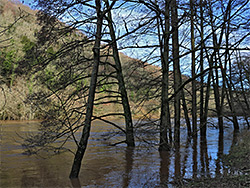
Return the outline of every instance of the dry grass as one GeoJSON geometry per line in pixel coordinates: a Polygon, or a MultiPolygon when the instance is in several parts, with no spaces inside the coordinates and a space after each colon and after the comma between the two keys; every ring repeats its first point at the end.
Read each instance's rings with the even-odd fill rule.
{"type": "MultiPolygon", "coordinates": [[[[27,120],[36,119],[37,117],[37,111],[27,99],[28,94],[32,91],[28,84],[26,80],[23,78],[17,78],[14,84],[14,86],[9,88],[5,83],[1,86],[2,88],[0,96],[0,119],[3,120],[27,120]]],[[[31,89],[35,92],[35,88],[31,89]]]]}

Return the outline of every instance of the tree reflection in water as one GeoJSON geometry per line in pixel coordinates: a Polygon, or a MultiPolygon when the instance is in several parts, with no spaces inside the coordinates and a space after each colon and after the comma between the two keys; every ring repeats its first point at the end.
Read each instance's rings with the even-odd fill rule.
{"type": "Polygon", "coordinates": [[[193,153],[193,165],[192,170],[193,168],[193,174],[192,178],[197,178],[197,163],[198,165],[197,158],[197,137],[196,135],[193,139],[193,147],[192,145],[193,153]]]}
{"type": "Polygon", "coordinates": [[[201,137],[200,140],[200,154],[201,170],[201,177],[210,177],[209,166],[209,160],[207,148],[207,138],[205,137],[201,137]]]}
{"type": "MultiPolygon", "coordinates": [[[[69,187],[143,187],[162,187],[171,186],[171,182],[178,183],[182,183],[192,178],[221,176],[227,172],[227,169],[223,167],[221,160],[223,154],[227,154],[231,146],[236,144],[238,132],[233,133],[233,129],[228,128],[224,130],[224,134],[219,134],[219,129],[207,128],[207,138],[201,138],[199,134],[190,141],[185,137],[183,137],[179,147],[170,152],[159,152],[156,148],[141,145],[132,149],[125,146],[117,146],[111,147],[105,142],[100,142],[101,134],[110,130],[106,125],[97,125],[93,127],[91,140],[87,151],[88,155],[85,156],[83,167],[81,171],[79,179],[74,179],[70,182],[68,175],[71,165],[72,155],[65,152],[48,159],[39,158],[22,154],[23,150],[16,143],[13,138],[17,133],[22,135],[27,133],[25,127],[29,128],[30,126],[26,124],[16,124],[12,125],[2,125],[3,132],[1,150],[1,183],[0,187],[25,187],[29,186],[46,187],[62,186],[69,187]]],[[[181,135],[185,135],[185,128],[181,128],[181,135]]],[[[119,135],[114,138],[120,140],[119,135]]]]}
{"type": "Polygon", "coordinates": [[[79,178],[73,178],[71,179],[70,179],[72,187],[75,188],[81,188],[81,184],[79,178]]]}
{"type": "Polygon", "coordinates": [[[171,151],[160,151],[160,167],[159,171],[160,175],[160,184],[162,185],[166,185],[168,184],[169,176],[169,168],[171,159],[170,152],[171,151]]]}
{"type": "Polygon", "coordinates": [[[216,162],[216,167],[215,174],[216,172],[216,177],[220,177],[222,174],[221,170],[224,170],[221,168],[223,168],[221,163],[221,159],[223,155],[224,145],[224,133],[223,131],[219,131],[219,135],[217,136],[219,136],[218,143],[218,150],[216,162]]]}
{"type": "Polygon", "coordinates": [[[182,173],[182,177],[185,177],[185,175],[187,171],[188,160],[189,154],[189,149],[191,141],[189,137],[187,137],[185,146],[185,150],[183,154],[184,155],[183,159],[184,157],[183,162],[182,173]]]}
{"type": "Polygon", "coordinates": [[[125,157],[125,174],[123,176],[123,186],[124,188],[129,186],[131,179],[133,175],[132,173],[134,158],[134,148],[132,147],[128,147],[126,148],[125,157]]]}

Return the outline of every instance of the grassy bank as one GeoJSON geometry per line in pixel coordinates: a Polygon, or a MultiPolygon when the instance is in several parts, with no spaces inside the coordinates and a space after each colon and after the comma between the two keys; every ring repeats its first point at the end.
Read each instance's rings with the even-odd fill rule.
{"type": "Polygon", "coordinates": [[[246,131],[248,132],[241,133],[232,147],[228,155],[224,155],[223,157],[223,161],[224,165],[228,168],[226,173],[222,173],[224,174],[219,177],[211,178],[201,178],[190,181],[188,184],[184,184],[180,187],[201,187],[212,188],[210,187],[217,188],[223,188],[223,187],[227,188],[250,187],[250,135],[250,131],[246,131]]]}

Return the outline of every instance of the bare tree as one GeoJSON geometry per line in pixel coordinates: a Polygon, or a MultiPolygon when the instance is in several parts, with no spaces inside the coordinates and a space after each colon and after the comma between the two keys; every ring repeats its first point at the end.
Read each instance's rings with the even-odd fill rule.
{"type": "MultiPolygon", "coordinates": [[[[194,78],[196,74],[196,68],[195,51],[195,44],[194,27],[194,22],[195,12],[195,8],[194,4],[195,2],[194,0],[190,0],[191,20],[190,18],[191,23],[190,27],[191,31],[191,46],[192,54],[191,52],[192,70],[192,77],[194,78]]],[[[192,126],[194,135],[196,135],[197,129],[197,104],[196,85],[196,81],[195,78],[192,82],[192,126]]]]}
{"type": "MultiPolygon", "coordinates": [[[[177,4],[176,0],[172,0],[170,5],[171,7],[171,17],[172,35],[172,51],[173,59],[174,79],[174,91],[177,92],[177,91],[181,85],[181,76],[179,60],[179,44],[178,25],[178,19],[177,4]]],[[[174,144],[178,147],[180,143],[180,126],[181,110],[180,106],[181,94],[179,93],[177,93],[174,99],[174,107],[175,111],[174,120],[174,144]]]]}
{"type": "Polygon", "coordinates": [[[169,58],[169,53],[170,27],[170,1],[165,1],[165,12],[164,17],[165,15],[165,20],[163,38],[163,44],[162,44],[160,39],[161,52],[162,72],[162,86],[161,107],[160,128],[160,144],[159,149],[162,150],[169,150],[168,142],[168,138],[167,135],[169,135],[169,141],[171,144],[172,140],[171,120],[169,102],[168,98],[169,92],[169,63],[170,65],[169,58]],[[169,134],[166,133],[169,132],[169,134]]]}
{"type": "Polygon", "coordinates": [[[128,146],[132,146],[133,147],[135,146],[134,139],[133,128],[133,124],[131,112],[128,98],[123,75],[122,70],[122,68],[119,55],[116,39],[116,36],[115,31],[113,25],[112,19],[111,8],[108,2],[108,1],[105,0],[105,3],[107,7],[107,9],[110,9],[107,14],[108,14],[107,19],[109,28],[110,36],[112,40],[111,45],[112,45],[112,49],[113,57],[115,62],[117,75],[117,79],[119,84],[119,89],[121,93],[122,103],[124,111],[125,120],[126,124],[126,141],[128,146]]]}
{"type": "Polygon", "coordinates": [[[79,173],[83,156],[87,147],[89,135],[90,135],[91,121],[93,110],[94,100],[96,87],[98,70],[100,60],[100,56],[101,36],[102,32],[103,14],[101,11],[101,4],[100,0],[96,0],[95,2],[97,18],[97,24],[96,37],[94,46],[93,50],[94,54],[94,62],[93,67],[89,92],[87,105],[87,109],[85,118],[84,127],[80,141],[78,147],[74,160],[71,171],[70,176],[70,178],[77,178],[79,173]]]}

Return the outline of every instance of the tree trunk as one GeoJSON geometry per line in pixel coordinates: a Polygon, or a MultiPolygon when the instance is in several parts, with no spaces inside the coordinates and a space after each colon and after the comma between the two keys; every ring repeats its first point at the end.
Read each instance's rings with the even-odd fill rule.
{"type": "MultiPolygon", "coordinates": [[[[179,59],[179,50],[178,31],[178,18],[177,5],[176,0],[172,0],[171,3],[171,15],[172,35],[172,51],[173,57],[174,77],[174,92],[177,92],[179,87],[181,86],[181,77],[179,59]]],[[[175,122],[174,129],[174,144],[177,146],[181,145],[180,144],[180,106],[181,92],[178,92],[174,98],[174,124],[175,122]]]]}
{"type": "MultiPolygon", "coordinates": [[[[204,115],[205,114],[204,109],[204,77],[205,76],[201,75],[200,80],[200,125],[201,137],[206,137],[206,119],[204,115]]],[[[201,42],[200,59],[200,71],[201,73],[204,69],[204,58],[203,54],[204,50],[204,27],[203,22],[204,24],[203,9],[203,0],[200,0],[200,32],[201,42]]],[[[210,82],[209,80],[208,84],[210,82]]]]}
{"type": "Polygon", "coordinates": [[[218,75],[218,71],[216,68],[215,73],[216,71],[216,75],[212,74],[213,86],[214,92],[214,96],[215,100],[216,110],[218,121],[218,125],[220,132],[223,132],[223,120],[222,113],[221,98],[219,90],[220,89],[218,85],[219,84],[218,75]]]}
{"type": "MultiPolygon", "coordinates": [[[[244,118],[247,124],[249,129],[250,129],[250,124],[248,120],[248,113],[246,113],[246,111],[248,112],[250,111],[250,106],[248,102],[248,98],[246,94],[246,92],[244,86],[242,75],[243,73],[241,65],[240,67],[240,62],[237,62],[237,67],[240,72],[239,77],[240,84],[242,92],[243,93],[239,96],[242,97],[243,97],[245,105],[246,105],[246,110],[245,110],[243,106],[242,109],[245,115],[244,114],[244,118]]],[[[238,101],[240,105],[241,103],[240,99],[239,101],[238,101]]]]}
{"type": "Polygon", "coordinates": [[[234,104],[234,99],[232,89],[233,89],[232,80],[232,76],[231,61],[229,49],[229,40],[230,30],[230,26],[231,20],[230,22],[231,14],[231,5],[232,1],[230,0],[228,4],[227,14],[226,14],[227,16],[225,20],[227,21],[226,32],[225,30],[226,36],[226,48],[227,48],[225,56],[225,67],[227,67],[227,61],[229,64],[229,80],[227,79],[226,72],[225,70],[221,70],[223,71],[223,78],[227,84],[228,89],[227,96],[228,101],[231,112],[232,112],[234,129],[237,130],[239,130],[239,126],[236,114],[235,115],[236,111],[234,104]]]}
{"type": "MultiPolygon", "coordinates": [[[[169,3],[170,2],[166,1],[165,6],[165,30],[163,36],[164,37],[163,42],[164,40],[163,46],[161,41],[160,34],[159,35],[159,40],[161,48],[161,54],[162,74],[162,86],[161,101],[161,105],[160,126],[160,142],[159,149],[160,151],[165,150],[165,151],[170,149],[170,147],[168,143],[168,137],[167,133],[169,132],[169,139],[171,143],[172,141],[172,137],[171,124],[170,113],[168,96],[169,94],[168,89],[169,91],[169,38],[170,34],[169,29],[170,25],[169,24],[169,3]]],[[[157,29],[160,31],[160,28],[157,29]]]]}
{"type": "MultiPolygon", "coordinates": [[[[195,44],[194,27],[194,3],[193,1],[195,0],[190,0],[191,18],[191,46],[192,54],[191,52],[192,68],[192,75],[193,79],[195,77],[196,73],[195,52],[195,44]]],[[[196,87],[196,80],[194,79],[192,81],[192,120],[193,136],[197,135],[197,104],[196,87]]]]}
{"type": "MultiPolygon", "coordinates": [[[[225,82],[223,79],[223,83],[222,87],[219,87],[219,73],[218,69],[215,69],[215,74],[216,75],[212,74],[213,87],[214,91],[214,95],[216,107],[216,111],[218,119],[218,125],[220,132],[223,132],[223,118],[222,114],[224,101],[225,94],[224,96],[225,88],[225,82]]],[[[219,48],[221,43],[224,29],[224,24],[223,26],[220,34],[218,42],[217,39],[217,33],[215,24],[214,19],[214,17],[212,9],[212,4],[213,3],[209,2],[209,11],[210,21],[212,32],[213,40],[214,54],[213,58],[214,57],[213,61],[214,61],[217,67],[220,60],[219,48]],[[218,54],[218,58],[217,56],[218,54]]]]}
{"type": "MultiPolygon", "coordinates": [[[[212,73],[213,69],[209,70],[209,73],[207,81],[207,85],[206,89],[204,105],[204,113],[202,113],[201,120],[201,125],[200,123],[201,131],[201,137],[206,137],[207,125],[208,109],[209,105],[210,93],[211,81],[212,73]]],[[[210,64],[212,64],[211,62],[210,64]]]]}
{"type": "Polygon", "coordinates": [[[191,127],[190,119],[189,118],[188,113],[188,109],[186,103],[185,95],[183,90],[181,91],[182,99],[182,105],[184,113],[186,123],[188,135],[188,137],[190,137],[192,132],[191,127]]]}
{"type": "Polygon", "coordinates": [[[73,178],[77,178],[79,174],[81,166],[82,159],[87,147],[89,135],[90,135],[91,124],[91,120],[93,111],[93,109],[95,94],[99,64],[100,60],[100,50],[101,38],[102,28],[103,16],[101,12],[101,5],[100,0],[95,0],[96,5],[97,17],[97,26],[96,37],[94,46],[93,50],[94,58],[93,70],[92,71],[91,80],[88,98],[86,114],[85,118],[83,131],[82,134],[74,160],[72,167],[71,172],[69,177],[72,179],[73,178]]]}
{"type": "Polygon", "coordinates": [[[105,0],[106,5],[109,10],[108,13],[108,17],[107,19],[110,32],[110,36],[112,40],[113,57],[115,62],[116,68],[117,78],[119,86],[119,89],[121,93],[122,101],[123,108],[124,112],[126,127],[126,141],[127,145],[133,147],[135,146],[133,130],[133,125],[131,112],[128,98],[126,89],[123,75],[122,70],[119,54],[117,46],[116,37],[112,21],[111,8],[110,10],[109,4],[107,0],[105,0]]]}

